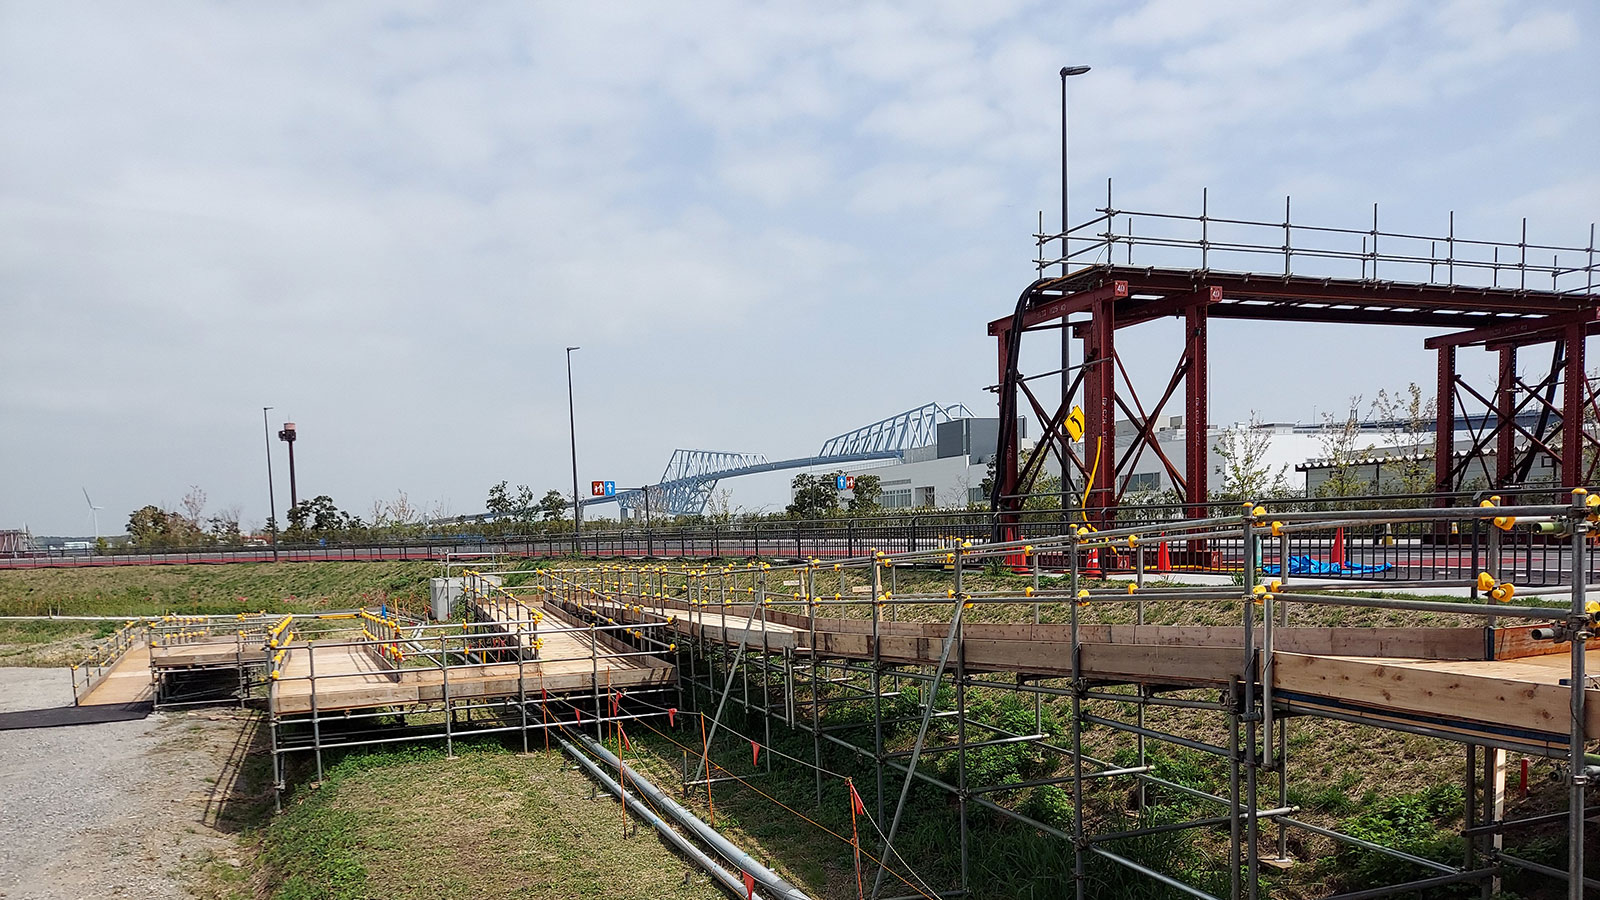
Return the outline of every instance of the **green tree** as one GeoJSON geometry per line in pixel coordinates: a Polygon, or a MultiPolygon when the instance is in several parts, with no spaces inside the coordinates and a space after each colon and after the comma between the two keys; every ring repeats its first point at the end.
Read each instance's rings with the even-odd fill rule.
{"type": "Polygon", "coordinates": [[[508,483],[505,479],[490,487],[485,506],[487,512],[498,518],[510,516],[514,508],[514,504],[508,494],[508,483]]]}
{"type": "Polygon", "coordinates": [[[1221,476],[1219,488],[1211,493],[1214,499],[1255,500],[1288,493],[1287,464],[1272,465],[1267,459],[1273,434],[1260,422],[1256,412],[1252,411],[1248,423],[1223,429],[1213,449],[1220,463],[1216,470],[1221,476]]]}
{"type": "Polygon", "coordinates": [[[512,501],[516,520],[520,523],[526,524],[534,521],[538,508],[535,502],[533,493],[530,487],[524,484],[518,484],[515,496],[512,501]]]}
{"type": "Polygon", "coordinates": [[[537,508],[546,522],[559,522],[565,518],[568,505],[566,498],[559,490],[549,490],[539,502],[537,508]]]}
{"type": "Polygon", "coordinates": [[[1316,488],[1315,495],[1325,498],[1344,498],[1372,492],[1375,486],[1362,476],[1357,462],[1364,450],[1371,450],[1370,446],[1360,447],[1360,396],[1351,397],[1348,410],[1341,415],[1323,413],[1323,427],[1318,436],[1329,472],[1325,481],[1316,488]]]}
{"type": "Polygon", "coordinates": [[[852,497],[848,503],[847,508],[850,513],[858,515],[872,514],[879,511],[882,496],[881,477],[876,475],[856,475],[853,481],[852,497]]]}
{"type": "Polygon", "coordinates": [[[1384,460],[1382,484],[1377,485],[1378,492],[1425,493],[1435,489],[1434,450],[1430,429],[1434,425],[1436,416],[1436,400],[1425,395],[1417,383],[1411,383],[1391,394],[1380,388],[1372,405],[1372,414],[1379,420],[1395,424],[1387,433],[1385,439],[1392,458],[1384,460]]]}
{"type": "Polygon", "coordinates": [[[340,510],[328,495],[320,495],[291,506],[287,514],[290,526],[283,535],[289,540],[322,539],[346,532],[363,529],[365,525],[362,520],[340,510]]]}
{"type": "Polygon", "coordinates": [[[800,518],[820,518],[838,510],[838,493],[836,488],[838,473],[830,474],[801,473],[795,476],[791,483],[795,499],[787,506],[787,511],[790,516],[800,518]]]}
{"type": "Polygon", "coordinates": [[[130,514],[127,529],[134,545],[142,548],[165,547],[168,535],[168,513],[153,504],[144,506],[130,514]]]}

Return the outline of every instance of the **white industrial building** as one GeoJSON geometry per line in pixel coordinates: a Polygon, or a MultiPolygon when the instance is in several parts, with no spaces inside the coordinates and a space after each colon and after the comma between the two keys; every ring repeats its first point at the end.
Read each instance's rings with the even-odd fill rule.
{"type": "MultiPolygon", "coordinates": [[[[998,418],[968,418],[940,424],[935,445],[908,450],[901,460],[853,464],[839,469],[849,474],[872,474],[881,478],[883,508],[894,509],[986,505],[989,499],[982,488],[995,452],[998,418]]],[[[1239,423],[1208,428],[1211,491],[1225,490],[1226,460],[1218,451],[1219,443],[1261,442],[1261,454],[1254,466],[1282,479],[1283,489],[1295,494],[1315,495],[1335,467],[1328,457],[1339,427],[1283,423],[1239,423]]],[[[1373,486],[1363,493],[1399,493],[1406,490],[1400,474],[1423,463],[1431,470],[1432,434],[1408,431],[1387,423],[1362,423],[1350,448],[1354,457],[1346,464],[1355,480],[1373,486]]],[[[1140,494],[1152,499],[1175,487],[1168,470],[1157,455],[1147,447],[1133,465],[1126,500],[1135,502],[1140,494]]],[[[1178,472],[1185,468],[1185,433],[1182,417],[1172,416],[1153,435],[1156,442],[1178,472]]],[[[1461,483],[1488,483],[1493,454],[1492,447],[1462,475],[1461,483]]],[[[1118,421],[1117,444],[1120,452],[1131,446],[1138,427],[1130,421],[1118,421]]],[[[1553,478],[1549,460],[1540,460],[1526,480],[1531,483],[1553,478]]],[[[1465,453],[1472,444],[1464,431],[1456,435],[1457,454],[1465,453]]],[[[1053,453],[1046,456],[1046,471],[1053,476],[1061,473],[1053,453]]],[[[1024,453],[1033,446],[1023,430],[1024,453]]]]}

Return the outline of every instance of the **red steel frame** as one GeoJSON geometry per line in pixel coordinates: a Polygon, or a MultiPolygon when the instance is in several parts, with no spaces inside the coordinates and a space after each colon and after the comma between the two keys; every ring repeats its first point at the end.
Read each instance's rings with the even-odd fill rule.
{"type": "Polygon", "coordinates": [[[1060,460],[1065,487],[1084,497],[1083,519],[1097,527],[1113,521],[1135,464],[1146,450],[1154,452],[1168,471],[1189,517],[1204,517],[1208,495],[1207,331],[1210,318],[1415,326],[1458,330],[1426,339],[1425,348],[1438,350],[1437,490],[1456,490],[1473,457],[1480,458],[1494,441],[1496,486],[1505,486],[1527,472],[1533,457],[1543,453],[1557,459],[1560,484],[1568,488],[1588,483],[1600,458],[1600,446],[1587,428],[1564,428],[1565,423],[1582,423],[1586,410],[1600,418],[1600,399],[1584,373],[1584,338],[1600,331],[1596,295],[1509,288],[1397,283],[1370,278],[1348,279],[1099,264],[1060,277],[1039,279],[1024,292],[1014,315],[988,323],[999,347],[1001,433],[994,504],[998,512],[1019,514],[1048,453],[1060,460]],[[1115,349],[1116,330],[1165,317],[1182,317],[1185,329],[1184,347],[1161,398],[1147,410],[1115,349]],[[1060,370],[1069,387],[1053,412],[1042,405],[1020,368],[1021,333],[1068,327],[1083,343],[1082,365],[1060,370]],[[1468,386],[1455,369],[1459,348],[1481,345],[1500,354],[1500,372],[1493,400],[1468,386]],[[1182,381],[1184,388],[1185,457],[1181,473],[1154,439],[1156,421],[1182,381]],[[1516,375],[1518,347],[1557,342],[1560,363],[1544,381],[1530,386],[1516,375]],[[1493,426],[1484,423],[1464,461],[1455,454],[1456,413],[1470,395],[1496,414],[1493,426]],[[1021,398],[1042,427],[1037,445],[1019,464],[1020,441],[1015,423],[1021,398]],[[1064,423],[1081,390],[1085,426],[1081,454],[1068,437],[1064,423]],[[1530,430],[1517,424],[1517,414],[1534,402],[1555,426],[1530,430]],[[1135,434],[1126,447],[1115,446],[1118,410],[1134,425],[1135,434]],[[1558,375],[1562,390],[1559,405],[1550,400],[1558,375]]]}

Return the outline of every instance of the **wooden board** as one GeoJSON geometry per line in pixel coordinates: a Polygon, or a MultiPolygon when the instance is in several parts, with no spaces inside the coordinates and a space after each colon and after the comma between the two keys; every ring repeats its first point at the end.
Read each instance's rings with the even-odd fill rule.
{"type": "Polygon", "coordinates": [[[210,641],[202,641],[149,648],[150,665],[155,668],[178,668],[259,665],[267,659],[266,649],[260,637],[255,636],[246,639],[242,644],[234,637],[210,641]]]}
{"type": "MultiPolygon", "coordinates": [[[[1527,666],[1504,662],[1450,663],[1358,658],[1322,657],[1289,653],[1275,653],[1273,687],[1363,705],[1382,710],[1396,710],[1447,719],[1460,719],[1560,735],[1570,731],[1570,688],[1559,684],[1559,667],[1549,666],[1532,681],[1527,666]]],[[[1586,695],[1585,729],[1591,734],[1600,734],[1600,690],[1589,690],[1586,695]]],[[[1590,654],[1600,664],[1600,650],[1590,654]]]]}
{"type": "Polygon", "coordinates": [[[1569,644],[1555,641],[1535,641],[1530,633],[1536,628],[1547,627],[1537,624],[1521,625],[1495,628],[1493,638],[1493,659],[1504,660],[1535,656],[1550,655],[1569,656],[1569,644]]]}

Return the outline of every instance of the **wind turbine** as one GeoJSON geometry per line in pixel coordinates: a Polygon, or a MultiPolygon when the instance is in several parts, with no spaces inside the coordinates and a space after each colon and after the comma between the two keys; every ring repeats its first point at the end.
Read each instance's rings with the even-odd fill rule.
{"type": "Polygon", "coordinates": [[[94,524],[95,537],[97,541],[101,538],[98,526],[98,511],[104,509],[104,507],[93,504],[86,490],[83,486],[82,490],[87,504],[88,504],[94,524]]]}

